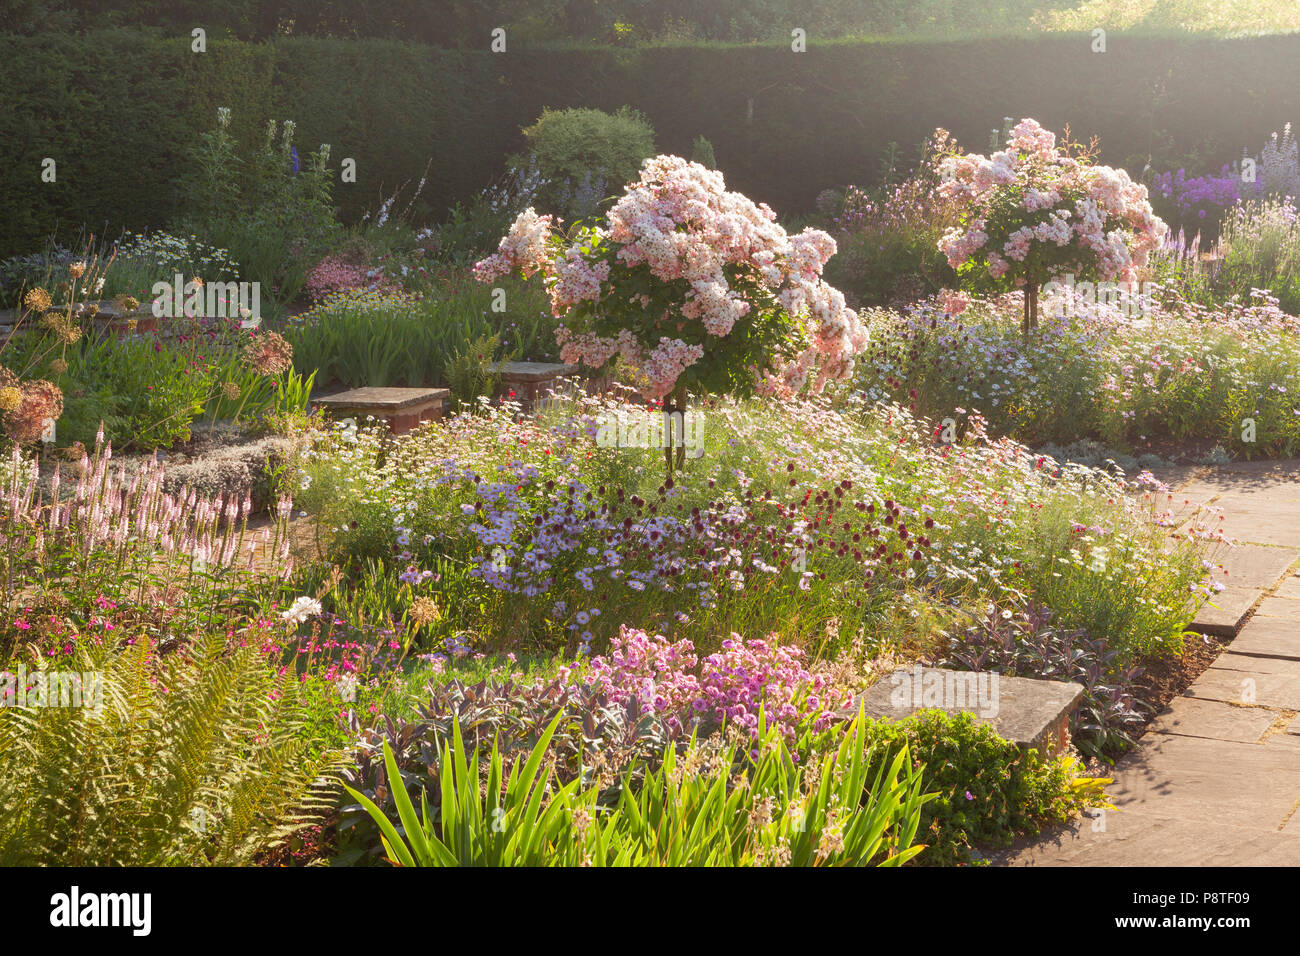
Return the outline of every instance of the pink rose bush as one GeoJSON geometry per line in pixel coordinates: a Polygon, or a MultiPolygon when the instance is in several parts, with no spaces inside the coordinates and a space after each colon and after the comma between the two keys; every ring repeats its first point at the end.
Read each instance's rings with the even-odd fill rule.
{"type": "Polygon", "coordinates": [[[948,230],[938,244],[950,264],[969,285],[993,291],[1025,290],[1025,329],[1036,324],[1037,288],[1047,280],[1069,274],[1081,279],[1136,281],[1135,268],[1144,265],[1150,252],[1159,246],[1168,228],[1151,210],[1146,186],[1132,181],[1125,170],[1090,164],[1087,154],[1056,143],[1055,135],[1031,119],[1023,119],[1014,129],[1005,148],[989,157],[973,154],[948,156],[940,162],[940,193],[965,204],[961,224],[948,230]]]}
{"type": "Polygon", "coordinates": [[[868,342],[867,329],[839,292],[824,282],[820,274],[837,247],[830,235],[811,228],[791,237],[777,222],[772,209],[726,189],[721,172],[665,154],[645,161],[638,182],[630,184],[600,226],[580,224],[565,235],[556,232],[557,221],[530,208],[520,214],[495,254],[475,264],[476,278],[487,283],[516,269],[525,276],[541,273],[550,293],[554,315],[566,321],[556,332],[563,361],[600,368],[617,357],[643,396],[655,400],[675,394],[683,401],[688,385],[703,391],[792,395],[806,388],[819,394],[828,383],[847,379],[868,342]]]}
{"type": "Polygon", "coordinates": [[[647,710],[663,717],[673,733],[687,733],[698,723],[710,727],[725,724],[738,727],[752,737],[757,736],[760,706],[770,726],[777,725],[788,739],[792,739],[797,725],[806,717],[813,718],[815,730],[823,729],[831,720],[835,711],[851,702],[851,693],[833,688],[826,677],[804,669],[802,650],[757,639],[749,642],[736,633],[722,643],[722,650],[698,662],[691,640],[671,642],[661,635],[652,636],[643,630],[622,626],[618,637],[612,639],[609,655],[593,658],[591,665],[595,686],[620,704],[634,695],[647,710]]]}

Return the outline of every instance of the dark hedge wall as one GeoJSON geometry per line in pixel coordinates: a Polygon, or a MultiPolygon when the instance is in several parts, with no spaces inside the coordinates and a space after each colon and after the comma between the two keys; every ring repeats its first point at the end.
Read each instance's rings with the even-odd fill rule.
{"type": "Polygon", "coordinates": [[[501,172],[505,155],[522,147],[520,132],[545,107],[634,105],[655,123],[660,150],[687,154],[696,135],[708,136],[730,185],[783,211],[805,211],[826,186],[870,181],[882,147],[894,140],[910,151],[937,125],[950,129],[966,147],[983,151],[1003,116],[1033,116],[1053,130],[1069,125],[1075,139],[1100,136],[1103,160],[1140,169],[1150,155],[1156,168],[1191,158],[1215,167],[1261,145],[1267,133],[1300,116],[1300,36],[1235,39],[1111,35],[1105,54],[1093,54],[1086,34],[937,43],[874,41],[814,45],[804,54],[758,46],[457,51],[384,40],[285,39],[260,45],[210,37],[206,54],[190,53],[189,38],[114,30],[80,35],[0,36],[0,256],[30,251],[57,226],[63,235],[83,224],[98,232],[162,225],[177,211],[176,180],[183,167],[183,146],[211,125],[218,105],[230,105],[250,141],[267,117],[296,120],[300,152],[329,141],[334,163],[348,155],[358,160],[358,183],[336,189],[345,219],[357,216],[400,182],[417,179],[432,158],[426,196],[437,209],[468,196],[501,172]],[[40,160],[49,155],[58,161],[58,183],[40,182],[40,160]]]}

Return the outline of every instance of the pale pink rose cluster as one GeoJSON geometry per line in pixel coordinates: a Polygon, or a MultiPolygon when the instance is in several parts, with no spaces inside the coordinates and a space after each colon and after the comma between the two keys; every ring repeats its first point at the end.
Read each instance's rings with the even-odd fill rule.
{"type": "Polygon", "coordinates": [[[630,330],[622,329],[616,337],[604,337],[589,333],[576,334],[562,325],[556,332],[561,361],[570,364],[583,364],[599,368],[617,354],[624,362],[632,384],[648,399],[659,400],[669,394],[683,371],[704,356],[703,347],[663,336],[653,349],[645,350],[630,330]]]}
{"type": "Polygon", "coordinates": [[[949,157],[940,164],[941,194],[967,202],[973,208],[970,224],[949,229],[938,245],[955,269],[980,253],[993,279],[1006,275],[1013,262],[1024,262],[1034,243],[1084,247],[1096,255],[1100,278],[1132,277],[1134,267],[1145,264],[1149,253],[1158,246],[1167,228],[1150,207],[1146,186],[1132,181],[1125,170],[1086,165],[1057,148],[1055,136],[1031,119],[1024,119],[1015,127],[1005,149],[987,158],[977,154],[949,157]],[[1003,187],[1018,187],[1023,210],[1033,213],[1047,211],[1049,219],[1032,227],[1024,226],[1010,234],[999,249],[988,249],[988,218],[1003,187]]]}
{"type": "Polygon", "coordinates": [[[866,348],[866,332],[855,312],[846,308],[843,297],[821,279],[822,269],[836,250],[835,241],[823,231],[810,229],[791,237],[775,221],[775,213],[765,204],[755,204],[740,193],[727,192],[721,173],[673,156],[659,156],[645,162],[640,178],[610,211],[608,237],[622,246],[617,257],[630,267],[646,263],[653,275],[666,282],[685,277],[691,284],[680,314],[699,321],[711,336],[725,336],[753,307],[730,285],[724,267],[743,266],[774,294],[789,313],[813,318],[813,352],[802,364],[810,366],[820,359],[826,372],[823,378],[841,379],[852,371],[852,357],[866,348]]]}
{"type": "Polygon", "coordinates": [[[575,249],[570,249],[563,260],[559,260],[555,265],[555,276],[550,288],[553,309],[557,315],[561,315],[578,302],[598,300],[601,290],[601,284],[609,279],[610,267],[607,261],[590,262],[575,249]]]}
{"type": "Polygon", "coordinates": [[[531,206],[517,216],[507,235],[500,240],[497,253],[476,263],[474,267],[475,278],[486,283],[516,270],[527,276],[540,270],[545,271],[550,268],[549,251],[547,247],[552,221],[551,215],[540,216],[531,206]]]}
{"type": "Polygon", "coordinates": [[[567,364],[586,364],[593,367],[600,367],[621,352],[629,352],[639,347],[634,335],[627,329],[621,330],[617,338],[600,337],[592,333],[580,333],[576,335],[565,326],[559,326],[554,334],[560,347],[560,360],[567,364]]]}
{"type": "MultiPolygon", "coordinates": [[[[821,272],[837,246],[827,233],[809,228],[792,237],[785,232],[768,206],[727,190],[721,173],[667,154],[646,160],[638,178],[610,210],[598,237],[616,246],[614,262],[630,270],[645,265],[656,279],[666,283],[687,280],[684,299],[662,317],[659,344],[639,343],[628,333],[612,338],[562,331],[562,359],[597,366],[617,353],[635,372],[648,398],[660,398],[672,391],[682,371],[705,356],[704,347],[687,345],[677,334],[692,322],[713,338],[726,337],[755,307],[746,292],[732,284],[737,273],[756,283],[806,330],[809,344],[793,361],[776,361],[779,391],[798,391],[816,368],[815,388],[849,376],[868,339],[867,329],[839,292],[822,281],[821,272]]],[[[551,221],[529,209],[518,218],[494,255],[476,264],[476,277],[486,282],[514,268],[544,273],[551,294],[553,313],[562,318],[581,302],[617,303],[618,274],[611,276],[609,258],[594,258],[577,242],[554,261],[547,260],[551,221]]],[[[640,306],[649,308],[651,299],[641,296],[640,306]]]]}

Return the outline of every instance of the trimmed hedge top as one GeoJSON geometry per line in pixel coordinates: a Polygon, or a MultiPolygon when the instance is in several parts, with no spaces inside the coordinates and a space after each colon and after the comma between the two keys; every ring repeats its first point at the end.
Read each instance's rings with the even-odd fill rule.
{"type": "Polygon", "coordinates": [[[1300,87],[1300,35],[1235,39],[1109,34],[1107,53],[1093,53],[1088,34],[928,43],[907,40],[818,43],[798,55],[786,47],[655,46],[635,49],[512,49],[506,53],[441,49],[398,41],[292,38],[259,44],[210,37],[206,53],[191,53],[189,39],[118,28],[79,35],[0,36],[0,84],[9,107],[0,114],[0,162],[6,199],[0,218],[0,257],[29,252],[57,227],[65,240],[82,226],[102,235],[164,224],[180,212],[175,184],[184,171],[183,146],[211,125],[217,106],[234,105],[242,137],[251,144],[267,118],[296,120],[300,149],[330,142],[334,162],[355,158],[358,181],[335,187],[345,221],[354,219],[404,182],[418,179],[432,157],[426,196],[439,208],[468,197],[504,171],[505,156],[524,149],[523,130],[547,107],[635,108],[650,118],[661,150],[689,156],[696,136],[709,138],[729,186],[786,213],[811,210],[817,193],[829,186],[871,181],[876,157],[891,140],[909,150],[937,126],[947,127],[968,149],[987,150],[989,133],[1006,116],[1034,116],[1048,128],[1101,138],[1102,160],[1140,171],[1149,159],[1158,170],[1194,155],[1216,166],[1294,118],[1294,91],[1300,87]],[[42,160],[56,160],[56,182],[41,182],[42,160]]]}

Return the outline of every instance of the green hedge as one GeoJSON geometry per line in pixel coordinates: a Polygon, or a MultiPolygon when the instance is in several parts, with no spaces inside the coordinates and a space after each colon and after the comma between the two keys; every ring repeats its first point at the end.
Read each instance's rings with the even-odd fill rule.
{"type": "Polygon", "coordinates": [[[257,44],[210,37],[206,54],[190,53],[189,39],[120,29],[78,35],[0,36],[0,87],[7,103],[0,113],[0,169],[6,201],[0,214],[0,257],[30,251],[57,225],[64,234],[84,224],[97,232],[164,224],[177,210],[176,186],[185,145],[211,124],[217,105],[230,105],[250,138],[257,118],[295,119],[300,150],[331,142],[333,161],[350,156],[358,161],[358,182],[336,188],[345,219],[355,218],[403,181],[418,179],[432,158],[426,196],[436,209],[467,197],[502,171],[504,156],[523,147],[521,131],[548,106],[634,107],[651,118],[662,150],[689,155],[696,136],[707,136],[730,185],[784,212],[806,211],[826,186],[870,181],[879,152],[891,140],[909,149],[936,126],[945,126],[970,148],[984,150],[1003,116],[1033,116],[1054,130],[1068,123],[1075,138],[1101,137],[1103,160],[1141,168],[1149,155],[1157,167],[1196,156],[1215,169],[1290,120],[1300,82],[1300,35],[1236,39],[1110,34],[1107,53],[1093,54],[1089,35],[978,39],[944,43],[881,40],[814,45],[800,55],[784,47],[698,45],[620,49],[448,50],[394,41],[292,38],[257,44]],[[47,155],[58,160],[58,183],[40,183],[40,160],[47,155]]]}

